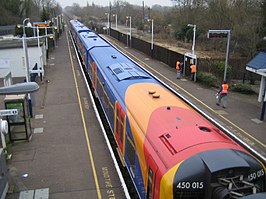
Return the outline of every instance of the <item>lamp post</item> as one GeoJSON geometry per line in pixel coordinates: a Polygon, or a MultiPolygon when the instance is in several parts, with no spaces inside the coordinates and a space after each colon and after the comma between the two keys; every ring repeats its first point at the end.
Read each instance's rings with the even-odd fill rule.
{"type": "Polygon", "coordinates": [[[130,48],[131,46],[131,34],[132,36],[131,29],[131,16],[126,16],[127,20],[128,18],[130,22],[130,34],[129,32],[130,36],[130,48]]]}
{"type": "MultiPolygon", "coordinates": [[[[28,24],[26,24],[31,26],[30,21],[29,23],[30,19],[29,18],[25,18],[23,21],[23,35],[22,39],[24,52],[24,61],[26,69],[26,82],[30,82],[30,81],[29,77],[30,79],[29,63],[28,55],[27,42],[25,38],[26,38],[25,25],[24,25],[27,20],[28,22],[28,24]]],[[[31,118],[32,116],[32,106],[30,94],[28,93],[29,110],[30,112],[31,118]]]]}
{"type": "Polygon", "coordinates": [[[23,36],[26,36],[25,29],[25,25],[24,25],[26,21],[30,21],[30,18],[25,18],[23,21],[23,25],[22,23],[23,27],[23,36]]]}
{"type": "Polygon", "coordinates": [[[105,13],[106,16],[107,14],[107,31],[109,35],[109,25],[110,27],[109,22],[109,13],[105,13]]]}
{"type": "Polygon", "coordinates": [[[153,51],[154,37],[154,27],[153,29],[154,25],[153,27],[154,20],[152,19],[148,19],[148,22],[152,21],[151,22],[151,28],[152,26],[151,33],[151,52],[153,58],[153,51]]]}
{"type": "Polygon", "coordinates": [[[29,63],[28,56],[27,43],[25,39],[26,35],[25,28],[25,22],[30,20],[29,18],[25,18],[23,21],[23,35],[22,39],[24,52],[24,62],[26,69],[26,82],[29,82],[29,63]]]}
{"type": "Polygon", "coordinates": [[[228,32],[227,41],[226,56],[225,68],[224,75],[224,81],[226,81],[226,77],[228,65],[229,55],[230,41],[231,33],[230,29],[228,32]]]}
{"type": "Polygon", "coordinates": [[[117,14],[113,14],[113,18],[114,16],[116,19],[116,31],[117,29],[117,14]]]}
{"type": "Polygon", "coordinates": [[[195,47],[196,33],[196,25],[192,24],[188,24],[187,26],[189,27],[193,27],[193,39],[192,52],[194,56],[195,53],[195,47]]]}

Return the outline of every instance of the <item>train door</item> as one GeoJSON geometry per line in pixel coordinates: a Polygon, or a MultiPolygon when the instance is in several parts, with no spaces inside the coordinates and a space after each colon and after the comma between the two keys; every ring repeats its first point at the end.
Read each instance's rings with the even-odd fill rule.
{"type": "Polygon", "coordinates": [[[96,90],[97,86],[96,88],[97,84],[96,86],[97,82],[97,66],[95,62],[93,62],[92,65],[92,80],[94,91],[96,91],[96,90]]]}
{"type": "Polygon", "coordinates": [[[146,199],[151,199],[155,197],[155,186],[156,178],[157,166],[155,162],[151,156],[149,158],[149,162],[148,177],[147,188],[147,192],[146,199]]]}
{"type": "Polygon", "coordinates": [[[124,156],[125,140],[126,124],[126,115],[124,111],[118,101],[116,101],[115,106],[115,111],[114,126],[114,130],[115,138],[116,140],[121,153],[122,157],[124,156]]]}

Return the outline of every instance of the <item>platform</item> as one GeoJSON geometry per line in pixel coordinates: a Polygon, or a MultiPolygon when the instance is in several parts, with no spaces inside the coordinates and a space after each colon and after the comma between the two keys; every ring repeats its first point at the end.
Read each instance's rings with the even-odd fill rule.
{"type": "Polygon", "coordinates": [[[101,129],[95,115],[84,80],[82,76],[72,48],[68,43],[65,31],[58,41],[57,46],[49,55],[48,64],[45,70],[46,71],[44,80],[39,82],[40,90],[32,95],[33,109],[34,118],[31,118],[33,133],[31,141],[14,142],[11,147],[12,158],[8,161],[9,179],[9,190],[6,199],[15,199],[35,196],[41,190],[45,190],[45,198],[58,199],[64,199],[111,198],[115,199],[125,198],[123,190],[101,129]]]}

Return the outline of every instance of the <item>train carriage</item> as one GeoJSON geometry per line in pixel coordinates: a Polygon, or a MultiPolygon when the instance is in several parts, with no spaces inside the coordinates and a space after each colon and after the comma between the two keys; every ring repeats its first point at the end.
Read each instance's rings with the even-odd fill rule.
{"type": "Polygon", "coordinates": [[[98,97],[114,135],[117,144],[140,198],[167,199],[187,198],[192,199],[216,199],[237,198],[265,191],[265,166],[228,136],[189,105],[171,92],[138,65],[121,53],[107,42],[97,35],[85,38],[84,33],[77,33],[81,39],[82,48],[86,50],[85,65],[92,82],[96,96],[98,97]]]}
{"type": "Polygon", "coordinates": [[[72,20],[70,21],[71,27],[69,28],[71,28],[73,35],[74,39],[77,40],[77,38],[79,35],[79,33],[84,32],[92,32],[92,31],[80,22],[77,20],[72,20]]]}
{"type": "Polygon", "coordinates": [[[85,45],[86,43],[86,39],[90,37],[95,37],[96,35],[96,34],[81,23],[77,20],[71,20],[70,22],[74,40],[75,40],[77,47],[78,45],[78,50],[82,58],[83,63],[84,65],[87,61],[86,60],[88,49],[86,48],[89,48],[85,45]]]}
{"type": "Polygon", "coordinates": [[[86,69],[89,67],[87,66],[88,60],[88,56],[89,56],[88,54],[89,50],[91,47],[91,45],[88,45],[88,40],[93,40],[93,41],[95,40],[96,41],[98,37],[94,32],[88,31],[90,32],[86,31],[88,32],[82,32],[79,34],[77,40],[78,38],[77,46],[79,47],[79,51],[82,58],[83,64],[86,65],[86,69]]]}

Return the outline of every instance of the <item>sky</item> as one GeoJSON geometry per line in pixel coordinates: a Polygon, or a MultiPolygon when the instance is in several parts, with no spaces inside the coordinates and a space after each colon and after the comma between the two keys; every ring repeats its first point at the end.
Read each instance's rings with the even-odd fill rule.
{"type": "MultiPolygon", "coordinates": [[[[95,5],[104,6],[108,6],[110,1],[113,5],[114,0],[109,1],[107,0],[71,0],[56,0],[63,8],[67,6],[71,6],[73,3],[77,3],[82,7],[87,5],[87,1],[88,2],[90,6],[92,3],[93,1],[95,5]]],[[[158,4],[162,6],[173,6],[173,4],[171,0],[155,0],[157,1],[151,0],[144,0],[144,5],[150,7],[156,4],[158,4]]],[[[134,5],[138,5],[142,6],[142,4],[143,0],[122,0],[134,5]]]]}

